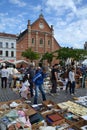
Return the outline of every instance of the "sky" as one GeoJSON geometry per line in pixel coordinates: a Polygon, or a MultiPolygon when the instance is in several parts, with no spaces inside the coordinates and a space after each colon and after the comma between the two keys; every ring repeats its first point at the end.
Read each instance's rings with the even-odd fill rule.
{"type": "Polygon", "coordinates": [[[53,25],[54,31],[54,36],[61,47],[70,47],[82,49],[84,48],[84,45],[87,40],[87,0],[0,0],[0,32],[2,32],[14,34],[18,34],[23,31],[27,28],[28,20],[32,21],[31,22],[31,24],[36,20],[38,19],[40,14],[42,13],[45,19],[50,26],[53,25]]]}

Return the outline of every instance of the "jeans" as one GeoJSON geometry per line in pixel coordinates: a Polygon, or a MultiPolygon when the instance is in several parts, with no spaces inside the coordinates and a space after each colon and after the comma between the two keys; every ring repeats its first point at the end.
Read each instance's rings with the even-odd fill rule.
{"type": "Polygon", "coordinates": [[[34,104],[37,104],[38,96],[38,89],[39,89],[42,95],[42,98],[44,102],[46,99],[45,93],[43,89],[43,85],[42,84],[40,85],[35,85],[35,93],[34,100],[34,104]]]}
{"type": "Polygon", "coordinates": [[[66,90],[65,90],[67,94],[68,88],[70,88],[71,82],[69,80],[66,85],[66,90]]]}
{"type": "Polygon", "coordinates": [[[7,77],[1,77],[1,85],[3,89],[4,86],[4,84],[6,89],[7,85],[7,77]]]}
{"type": "Polygon", "coordinates": [[[70,94],[74,93],[73,94],[76,92],[75,91],[75,81],[73,81],[70,86],[70,94]]]}
{"type": "Polygon", "coordinates": [[[56,93],[57,85],[57,84],[56,80],[51,80],[52,82],[52,86],[51,93],[56,93]]]}
{"type": "Polygon", "coordinates": [[[86,75],[83,75],[82,78],[82,88],[85,88],[85,83],[86,75]]]}
{"type": "Polygon", "coordinates": [[[33,83],[32,82],[28,82],[30,83],[29,89],[30,87],[30,92],[32,98],[33,96],[33,83]]]}

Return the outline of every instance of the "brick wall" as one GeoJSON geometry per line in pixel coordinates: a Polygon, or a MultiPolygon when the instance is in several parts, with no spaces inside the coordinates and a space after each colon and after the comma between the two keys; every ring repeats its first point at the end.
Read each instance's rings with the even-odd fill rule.
{"type": "Polygon", "coordinates": [[[32,48],[32,50],[40,53],[41,54],[45,53],[46,52],[51,52],[59,49],[60,47],[60,46],[53,36],[53,30],[52,26],[50,27],[47,23],[44,18],[40,17],[32,24],[31,25],[29,20],[26,31],[22,32],[22,34],[20,34],[19,39],[17,41],[17,56],[16,58],[17,60],[24,59],[21,55],[22,52],[29,48],[32,48]],[[42,22],[44,24],[44,28],[43,29],[39,27],[40,22],[42,22]],[[40,43],[40,39],[43,39],[43,43],[41,46],[40,43]],[[32,43],[32,38],[34,39],[34,43],[32,43]],[[48,41],[49,39],[50,43],[48,45],[48,41]]]}

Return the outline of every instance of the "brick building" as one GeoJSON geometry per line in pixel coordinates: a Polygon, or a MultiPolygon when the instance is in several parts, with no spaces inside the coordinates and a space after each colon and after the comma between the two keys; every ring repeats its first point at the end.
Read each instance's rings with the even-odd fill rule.
{"type": "Polygon", "coordinates": [[[20,34],[18,37],[17,42],[17,50],[16,57],[17,55],[16,59],[18,60],[23,59],[25,58],[21,56],[21,53],[27,49],[30,48],[32,48],[32,52],[33,51],[41,53],[39,54],[42,55],[47,52],[52,52],[59,49],[60,47],[60,46],[54,37],[54,30],[52,24],[51,27],[50,27],[44,18],[45,17],[41,14],[40,14],[38,19],[33,23],[31,24],[29,19],[28,22],[27,29],[25,30],[21,33],[20,34]]]}

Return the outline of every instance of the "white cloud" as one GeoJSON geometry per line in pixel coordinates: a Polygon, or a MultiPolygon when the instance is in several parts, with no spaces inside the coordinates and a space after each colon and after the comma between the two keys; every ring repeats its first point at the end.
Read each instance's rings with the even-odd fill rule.
{"type": "Polygon", "coordinates": [[[22,30],[26,28],[26,26],[23,16],[23,14],[20,15],[20,14],[14,17],[9,17],[7,14],[6,12],[6,14],[2,13],[0,15],[0,30],[4,30],[2,31],[8,33],[14,33],[15,35],[15,32],[18,33],[22,30]],[[21,19],[21,20],[20,21],[20,19],[21,19]],[[8,32],[6,32],[6,31],[7,31],[8,32]]]}
{"type": "Polygon", "coordinates": [[[65,46],[63,45],[67,46],[68,44],[70,47],[79,48],[83,48],[83,46],[85,42],[86,40],[87,42],[87,30],[86,32],[87,28],[87,8],[84,4],[84,6],[77,6],[81,4],[82,0],[65,0],[67,1],[63,0],[54,0],[56,1],[51,0],[47,0],[46,5],[46,11],[49,11],[51,13],[53,11],[57,12],[56,13],[55,17],[54,14],[51,19],[54,18],[52,19],[54,20],[50,21],[54,23],[54,30],[55,36],[60,45],[65,46]],[[66,43],[66,45],[64,44],[66,43]]]}
{"type": "Polygon", "coordinates": [[[83,46],[85,42],[86,40],[87,42],[87,31],[84,29],[87,29],[87,20],[79,20],[81,21],[74,22],[70,24],[69,25],[64,27],[65,28],[59,29],[56,30],[55,28],[55,33],[56,35],[55,36],[60,43],[62,43],[62,45],[66,43],[70,44],[68,45],[75,48],[79,47],[77,48],[83,48],[83,46]],[[80,43],[79,45],[77,44],[80,43]]]}
{"type": "MultiPolygon", "coordinates": [[[[85,4],[84,6],[83,1],[83,0],[45,0],[41,0],[41,4],[36,1],[32,0],[32,2],[30,2],[34,4],[27,4],[29,1],[26,3],[25,4],[25,0],[9,0],[10,3],[16,5],[18,5],[13,7],[15,7],[16,8],[18,6],[24,8],[21,8],[21,10],[17,8],[17,9],[14,13],[14,10],[10,10],[6,11],[8,13],[0,13],[0,30],[4,31],[5,29],[7,32],[14,33],[14,32],[19,33],[23,30],[26,29],[27,25],[27,20],[30,19],[33,23],[37,18],[40,13],[41,13],[41,9],[43,9],[43,12],[42,12],[45,17],[44,17],[48,24],[54,26],[54,35],[57,40],[61,46],[67,46],[75,48],[82,48],[86,40],[87,42],[87,5],[85,4]]],[[[5,4],[6,3],[2,3],[1,8],[3,4],[4,6],[5,4]]]]}
{"type": "Polygon", "coordinates": [[[79,8],[77,12],[77,17],[81,19],[86,18],[87,18],[87,6],[86,6],[82,8],[79,8]]]}
{"type": "Polygon", "coordinates": [[[73,1],[74,0],[65,0],[67,1],[63,0],[58,0],[60,1],[56,0],[54,1],[52,0],[47,0],[46,2],[47,10],[51,10],[49,11],[54,10],[56,11],[56,13],[60,14],[60,11],[64,12],[66,10],[70,9],[75,13],[76,13],[76,9],[77,10],[75,5],[73,1]]]}
{"type": "Polygon", "coordinates": [[[81,4],[83,0],[73,0],[75,4],[79,4],[80,5],[81,4]]]}
{"type": "Polygon", "coordinates": [[[73,21],[73,19],[77,16],[72,12],[71,12],[67,14],[66,17],[66,22],[69,23],[73,21]]]}
{"type": "Polygon", "coordinates": [[[19,7],[23,7],[26,6],[26,3],[21,0],[9,0],[10,3],[18,5],[19,7]]]}
{"type": "Polygon", "coordinates": [[[40,11],[42,9],[41,6],[42,5],[36,5],[38,6],[33,6],[34,13],[35,12],[40,11]]]}

